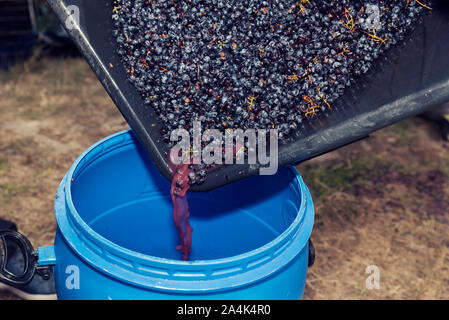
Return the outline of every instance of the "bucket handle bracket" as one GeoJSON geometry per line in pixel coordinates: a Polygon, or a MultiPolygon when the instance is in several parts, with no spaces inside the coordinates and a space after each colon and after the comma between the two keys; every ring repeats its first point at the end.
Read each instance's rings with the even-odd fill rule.
{"type": "Polygon", "coordinates": [[[0,280],[5,283],[12,286],[20,286],[25,285],[32,281],[35,275],[37,274],[45,280],[49,280],[51,276],[51,266],[40,266],[38,263],[38,253],[34,249],[29,240],[19,232],[11,230],[0,230],[0,280]],[[24,264],[23,271],[19,274],[14,273],[7,268],[9,260],[13,255],[12,252],[8,252],[8,246],[10,251],[14,243],[20,251],[16,254],[22,254],[24,264]]]}
{"type": "Polygon", "coordinates": [[[315,248],[313,244],[311,239],[309,239],[308,254],[308,267],[312,267],[315,262],[315,248]]]}

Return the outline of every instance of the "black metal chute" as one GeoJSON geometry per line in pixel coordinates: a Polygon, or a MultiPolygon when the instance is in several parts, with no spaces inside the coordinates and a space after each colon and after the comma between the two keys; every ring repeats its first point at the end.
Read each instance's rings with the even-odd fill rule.
{"type": "MultiPolygon", "coordinates": [[[[436,105],[449,101],[449,19],[449,3],[439,0],[440,5],[432,11],[407,39],[390,50],[378,59],[371,71],[358,79],[357,83],[346,90],[344,95],[327,111],[318,118],[308,122],[298,129],[296,136],[290,141],[279,146],[279,165],[284,165],[298,163],[358,140],[375,131],[408,117],[419,114],[436,105]]],[[[47,0],[71,37],[133,130],[155,165],[168,180],[172,175],[168,160],[169,151],[160,134],[161,123],[153,110],[146,108],[138,92],[127,79],[127,75],[116,51],[116,44],[112,37],[112,0],[47,0]],[[78,21],[73,21],[70,6],[75,6],[79,12],[78,21]]],[[[223,165],[208,174],[206,181],[201,185],[193,185],[190,191],[208,191],[258,173],[259,169],[258,165],[223,165]]]]}

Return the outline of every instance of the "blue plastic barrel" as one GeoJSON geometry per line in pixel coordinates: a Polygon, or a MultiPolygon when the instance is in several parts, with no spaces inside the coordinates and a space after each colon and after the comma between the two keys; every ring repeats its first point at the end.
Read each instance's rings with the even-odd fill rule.
{"type": "Polygon", "coordinates": [[[307,273],[309,237],[313,227],[314,211],[310,193],[294,167],[280,168],[275,176],[257,176],[240,181],[208,193],[190,193],[188,197],[193,235],[190,261],[180,261],[181,253],[174,248],[179,244],[178,234],[173,221],[172,205],[169,193],[170,183],[160,175],[130,130],[111,136],[93,145],[77,159],[60,184],[55,201],[55,208],[58,227],[54,246],[38,248],[39,265],[53,265],[59,299],[298,299],[302,297],[307,273]]]}

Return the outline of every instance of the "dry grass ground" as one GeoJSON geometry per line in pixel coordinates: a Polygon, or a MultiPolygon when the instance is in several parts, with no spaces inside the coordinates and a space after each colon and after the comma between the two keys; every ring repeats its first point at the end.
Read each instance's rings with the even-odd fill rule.
{"type": "MultiPolygon", "coordinates": [[[[449,293],[449,154],[449,147],[433,130],[432,126],[420,119],[410,119],[373,134],[371,138],[303,164],[299,168],[311,190],[316,208],[316,222],[312,237],[317,251],[317,259],[308,276],[305,299],[371,299],[382,298],[405,299],[449,299],[449,293]],[[365,267],[373,264],[380,268],[380,290],[365,289],[365,267]]],[[[36,247],[52,244],[56,225],[53,212],[53,199],[59,182],[77,156],[87,147],[101,138],[128,127],[125,122],[89,68],[83,60],[70,58],[29,61],[0,74],[0,216],[18,223],[21,232],[28,236],[36,247]]],[[[0,298],[11,299],[15,297],[0,293],[0,298]]]]}
{"type": "Polygon", "coordinates": [[[444,143],[429,124],[420,119],[409,119],[373,134],[369,139],[337,151],[299,166],[301,172],[313,195],[316,208],[316,223],[312,236],[317,252],[316,264],[310,269],[305,296],[311,299],[449,299],[449,145],[444,143]],[[365,272],[367,265],[376,265],[380,270],[380,290],[366,290],[365,281],[368,276],[365,272]]]}

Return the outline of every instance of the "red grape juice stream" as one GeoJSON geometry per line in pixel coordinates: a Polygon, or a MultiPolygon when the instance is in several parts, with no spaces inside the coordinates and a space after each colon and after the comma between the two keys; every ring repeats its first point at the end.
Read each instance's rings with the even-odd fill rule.
{"type": "MultiPolygon", "coordinates": [[[[179,234],[180,244],[175,249],[182,251],[183,256],[182,260],[186,261],[189,259],[189,255],[191,251],[192,235],[193,229],[189,222],[189,218],[190,214],[188,208],[187,192],[190,186],[189,181],[189,173],[194,171],[189,168],[189,164],[183,164],[175,165],[171,161],[171,166],[174,173],[173,176],[170,193],[173,204],[173,213],[175,225],[179,234]]],[[[231,150],[235,156],[240,157],[239,154],[244,145],[238,142],[231,148],[225,148],[225,150],[231,150]]],[[[207,171],[220,167],[222,165],[215,165],[207,171]]]]}
{"type": "Polygon", "coordinates": [[[188,164],[182,164],[175,167],[170,192],[173,204],[173,214],[175,223],[180,239],[180,245],[176,247],[177,250],[181,250],[183,255],[182,260],[188,260],[191,249],[192,235],[193,230],[189,222],[189,216],[187,196],[187,192],[189,188],[189,179],[188,175],[191,170],[188,164]]]}

